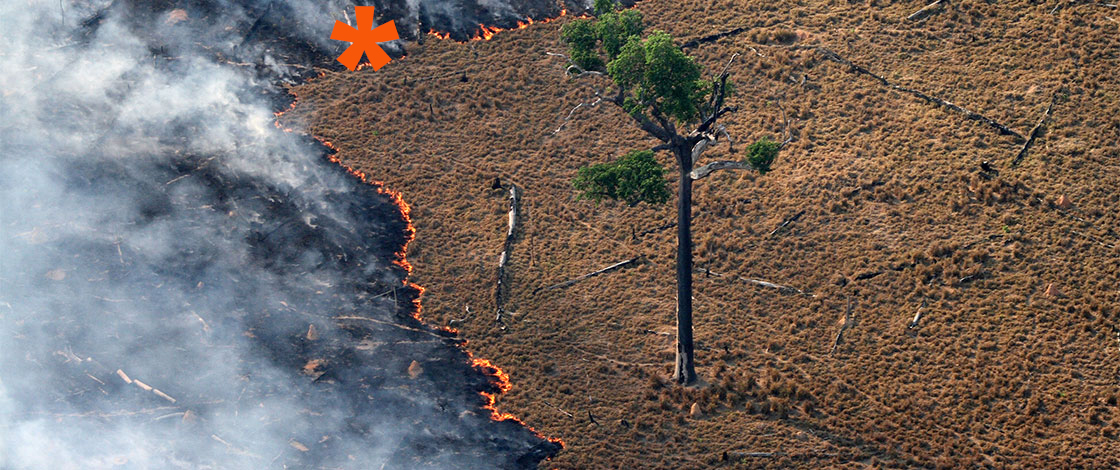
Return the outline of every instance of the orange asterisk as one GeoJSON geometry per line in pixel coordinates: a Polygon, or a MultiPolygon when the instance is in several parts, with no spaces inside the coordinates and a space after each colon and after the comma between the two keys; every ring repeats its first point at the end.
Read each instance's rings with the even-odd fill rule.
{"type": "Polygon", "coordinates": [[[351,71],[355,70],[363,54],[367,56],[374,70],[380,69],[392,59],[383,51],[377,43],[400,39],[393,20],[380,25],[375,29],[373,28],[374,6],[355,6],[355,13],[357,25],[356,29],[340,21],[336,21],[330,39],[353,43],[336,59],[351,71]]]}

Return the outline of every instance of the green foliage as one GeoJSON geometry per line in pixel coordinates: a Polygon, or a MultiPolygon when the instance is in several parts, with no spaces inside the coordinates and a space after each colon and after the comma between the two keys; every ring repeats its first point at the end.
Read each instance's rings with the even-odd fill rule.
{"type": "Polygon", "coordinates": [[[700,80],[700,66],[673,43],[673,37],[667,33],[657,31],[645,41],[645,56],[646,60],[645,79],[642,87],[648,95],[647,100],[652,99],[664,113],[682,122],[690,122],[696,120],[699,115],[698,105],[711,88],[707,82],[700,80]]]}
{"type": "Polygon", "coordinates": [[[626,92],[624,108],[636,115],[651,113],[655,109],[667,117],[682,123],[690,123],[699,119],[701,112],[699,106],[714,89],[711,83],[701,79],[701,67],[673,43],[673,36],[658,30],[643,41],[641,37],[644,28],[641,14],[635,10],[617,10],[614,0],[595,0],[597,19],[580,18],[569,23],[561,29],[561,39],[569,46],[571,61],[585,70],[606,71],[615,83],[626,92]]]}
{"type": "Polygon", "coordinates": [[[628,91],[625,108],[632,113],[644,113],[647,107],[655,106],[666,115],[680,122],[691,122],[699,119],[700,111],[698,105],[712,90],[711,83],[700,79],[700,66],[673,44],[672,36],[663,32],[656,32],[643,42],[633,35],[621,49],[617,57],[606,65],[608,74],[618,86],[628,91]]]}
{"type": "Polygon", "coordinates": [[[621,200],[632,206],[642,202],[657,204],[667,202],[671,195],[667,187],[667,182],[664,176],[666,169],[655,159],[652,151],[645,150],[631,152],[614,162],[602,163],[580,168],[577,176],[572,184],[580,193],[578,198],[599,201],[603,199],[621,200]]]}
{"type": "Polygon", "coordinates": [[[769,137],[764,137],[747,147],[747,162],[755,168],[761,174],[767,174],[780,149],[780,144],[771,140],[769,137]]]}
{"type": "Polygon", "coordinates": [[[622,11],[606,13],[599,16],[595,26],[598,37],[602,44],[604,50],[607,54],[608,60],[612,60],[617,57],[623,45],[633,37],[640,37],[643,30],[642,16],[637,10],[622,10],[622,11]]]}
{"type": "Polygon", "coordinates": [[[625,43],[633,36],[640,37],[644,29],[641,13],[635,10],[616,11],[617,5],[614,0],[596,0],[595,6],[597,18],[582,18],[574,20],[561,28],[561,39],[568,45],[572,62],[586,70],[605,71],[605,64],[616,57],[625,43]]]}
{"type": "Polygon", "coordinates": [[[625,89],[630,89],[640,93],[645,80],[646,70],[646,60],[644,43],[636,36],[631,38],[621,47],[619,55],[607,65],[607,72],[616,84],[625,89]]]}
{"type": "Polygon", "coordinates": [[[579,18],[563,26],[561,30],[561,39],[570,46],[571,61],[585,70],[599,70],[603,68],[604,62],[596,49],[599,41],[598,35],[594,20],[583,18],[579,18]]]}
{"type": "Polygon", "coordinates": [[[595,0],[594,5],[594,15],[598,16],[615,11],[617,7],[617,0],[595,0]]]}

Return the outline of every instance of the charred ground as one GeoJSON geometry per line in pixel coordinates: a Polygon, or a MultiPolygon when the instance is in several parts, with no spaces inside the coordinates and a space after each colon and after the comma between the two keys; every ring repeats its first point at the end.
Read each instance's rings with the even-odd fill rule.
{"type": "Polygon", "coordinates": [[[104,2],[79,11],[29,8],[0,15],[11,50],[0,55],[0,62],[27,75],[11,75],[1,84],[0,175],[0,459],[2,468],[533,468],[561,446],[492,409],[493,398],[509,388],[505,377],[485,360],[474,359],[454,333],[420,320],[419,286],[408,282],[407,246],[414,234],[401,196],[340,166],[331,149],[309,136],[277,129],[273,112],[287,107],[280,83],[295,80],[327,59],[300,23],[278,38],[253,32],[277,26],[275,12],[301,2],[243,3],[224,11],[213,2],[104,2]],[[62,42],[44,50],[24,46],[38,41],[62,42]]]}

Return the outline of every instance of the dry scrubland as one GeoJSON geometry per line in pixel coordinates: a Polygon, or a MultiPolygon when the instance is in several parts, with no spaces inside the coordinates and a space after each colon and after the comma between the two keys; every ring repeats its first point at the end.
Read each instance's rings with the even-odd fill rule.
{"type": "MultiPolygon", "coordinates": [[[[746,25],[747,32],[690,50],[711,72],[738,51],[733,73],[740,110],[726,121],[740,143],[782,131],[778,98],[793,120],[794,142],[782,152],[771,175],[720,172],[696,185],[694,225],[696,264],[724,277],[696,276],[696,330],[699,370],[709,387],[685,391],[661,382],[672,363],[674,320],[674,233],[667,229],[634,239],[634,233],[673,221],[675,208],[577,202],[569,182],[579,166],[655,145],[613,106],[579,110],[559,133],[551,135],[572,107],[589,96],[582,84],[563,77],[561,61],[544,53],[563,50],[557,39],[561,20],[464,44],[430,39],[380,71],[333,72],[295,90],[300,104],[283,119],[335,143],[343,161],[403,192],[418,233],[408,252],[416,283],[425,286],[423,317],[441,324],[467,317],[460,330],[475,354],[492,360],[510,374],[514,388],[497,405],[568,446],[548,468],[755,467],[1113,467],[1120,465],[1119,270],[1120,101],[1117,9],[1103,5],[976,1],[954,2],[921,24],[901,21],[924,3],[649,1],[638,4],[649,24],[686,40],[746,25]],[[1027,134],[1058,93],[1047,129],[1019,168],[1009,166],[1021,144],[986,125],[895,91],[794,44],[824,46],[892,81],[951,101],[1027,134]],[[509,329],[494,326],[494,270],[506,231],[506,192],[488,189],[495,176],[524,188],[525,223],[512,255],[509,329]],[[536,295],[534,290],[637,255],[641,265],[536,295]],[[762,279],[802,289],[813,297],[786,294],[738,281],[733,276],[762,279]],[[854,320],[834,354],[829,355],[850,297],[854,320]],[[1001,175],[989,182],[977,174],[980,161],[992,161],[1001,175]],[[800,210],[805,215],[771,237],[769,232],[800,210]],[[919,328],[906,327],[924,303],[919,328]],[[774,452],[772,457],[745,456],[734,452],[774,452]],[[1055,204],[1062,194],[1073,203],[1067,210],[1055,204]],[[704,415],[688,416],[694,402],[704,415]],[[1060,295],[1045,295],[1051,282],[1060,295]]],[[[729,157],[722,144],[707,160],[729,157]]]]}

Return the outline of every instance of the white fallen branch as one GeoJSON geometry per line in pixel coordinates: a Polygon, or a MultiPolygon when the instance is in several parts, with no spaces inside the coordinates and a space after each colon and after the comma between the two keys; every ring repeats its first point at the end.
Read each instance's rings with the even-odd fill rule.
{"type": "Polygon", "coordinates": [[[844,321],[839,330],[834,340],[831,350],[829,351],[829,355],[832,356],[838,348],[843,338],[845,331],[852,327],[855,322],[852,313],[853,308],[850,296],[847,300],[847,307],[845,313],[844,321]]]}
{"type": "Polygon", "coordinates": [[[909,21],[919,21],[926,18],[939,10],[942,4],[947,3],[947,0],[936,0],[908,16],[906,19],[909,21]]]}
{"type": "Polygon", "coordinates": [[[919,307],[913,319],[909,324],[907,329],[913,329],[917,327],[923,315],[923,310],[926,305],[924,299],[922,303],[919,307]]]}
{"type": "Polygon", "coordinates": [[[695,169],[690,172],[690,177],[694,180],[698,180],[706,177],[713,172],[721,170],[726,170],[730,169],[739,170],[751,170],[755,169],[753,166],[746,162],[734,161],[716,161],[695,169]]]}
{"type": "Polygon", "coordinates": [[[582,102],[575,106],[567,115],[562,122],[550,135],[556,135],[568,122],[572,117],[577,110],[586,106],[592,108],[596,107],[602,100],[602,96],[598,96],[598,92],[596,92],[596,99],[590,103],[582,102]]]}
{"type": "Polygon", "coordinates": [[[518,224],[519,211],[520,191],[518,187],[514,184],[510,184],[509,194],[510,204],[510,208],[508,214],[508,228],[503,250],[500,256],[497,271],[497,282],[495,290],[496,312],[496,321],[501,324],[504,330],[503,313],[504,315],[504,302],[503,291],[505,286],[506,268],[518,224]]]}
{"type": "Polygon", "coordinates": [[[534,293],[544,290],[551,290],[558,289],[570,286],[580,281],[609,272],[616,270],[623,267],[637,262],[638,258],[637,257],[616,263],[596,271],[582,275],[572,279],[546,287],[536,289],[534,293]]]}
{"type": "Polygon", "coordinates": [[[799,212],[783,221],[778,227],[768,234],[768,236],[773,236],[778,232],[792,223],[800,219],[807,211],[803,210],[799,212]]]}
{"type": "Polygon", "coordinates": [[[707,269],[695,269],[694,272],[705,274],[707,276],[726,277],[763,287],[774,289],[783,294],[796,294],[808,297],[815,297],[815,295],[810,294],[796,288],[761,280],[717,273],[707,269]]]}

